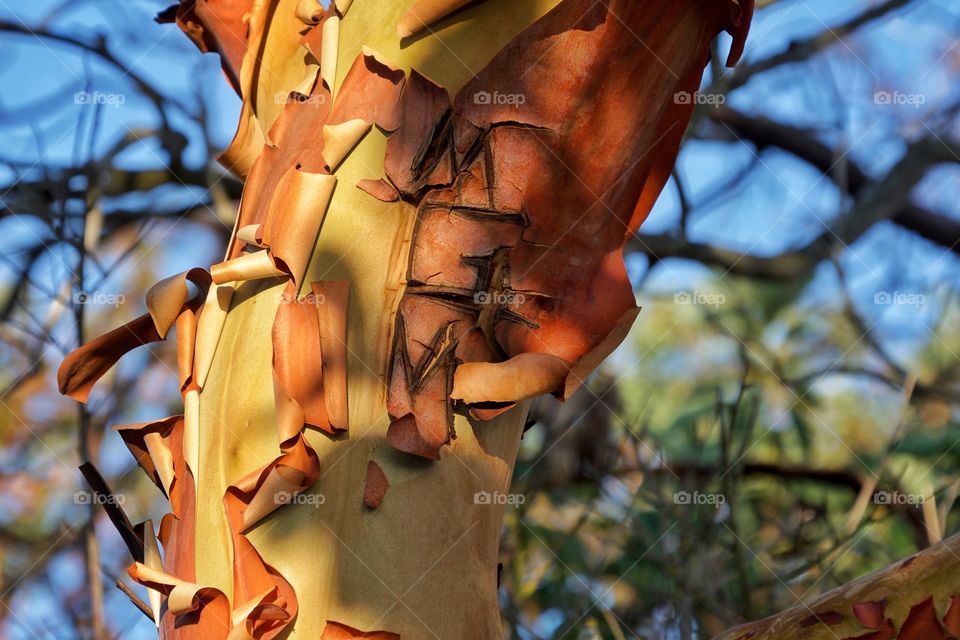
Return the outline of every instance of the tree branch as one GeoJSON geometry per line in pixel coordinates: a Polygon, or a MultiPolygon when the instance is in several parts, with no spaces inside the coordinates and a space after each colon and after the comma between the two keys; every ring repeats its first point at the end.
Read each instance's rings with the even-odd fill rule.
{"type": "Polygon", "coordinates": [[[909,4],[912,0],[888,0],[883,3],[867,10],[846,22],[833,27],[827,27],[822,31],[807,39],[798,41],[792,41],[786,50],[750,64],[740,65],[737,70],[726,78],[724,88],[728,91],[744,85],[754,76],[786,64],[803,62],[839,42],[843,42],[844,37],[850,35],[862,27],[878,19],[885,17],[888,13],[909,4]]]}
{"type": "MultiPolygon", "coordinates": [[[[944,609],[940,607],[960,593],[960,534],[904,560],[831,591],[817,598],[760,621],[743,625],[719,634],[713,640],[835,640],[856,637],[872,637],[895,638],[899,628],[901,638],[943,638],[939,620],[944,620],[944,609]]],[[[956,610],[953,618],[946,626],[951,636],[957,631],[956,610]]]]}
{"type": "MultiPolygon", "coordinates": [[[[773,147],[787,152],[808,163],[836,182],[840,178],[833,173],[836,168],[836,151],[816,139],[810,130],[783,124],[764,117],[751,116],[727,107],[710,110],[706,115],[729,133],[731,138],[751,142],[760,150],[773,147]]],[[[960,237],[960,223],[907,201],[901,203],[895,210],[887,212],[887,217],[890,221],[960,255],[960,246],[956,243],[960,237]]],[[[956,145],[947,145],[937,140],[919,142],[913,159],[922,161],[924,170],[939,162],[957,162],[956,145]],[[922,157],[924,151],[930,151],[931,157],[922,157]]],[[[850,192],[856,196],[874,182],[857,163],[847,162],[845,166],[845,176],[850,192]]],[[[908,165],[906,169],[915,169],[908,165]]]]}

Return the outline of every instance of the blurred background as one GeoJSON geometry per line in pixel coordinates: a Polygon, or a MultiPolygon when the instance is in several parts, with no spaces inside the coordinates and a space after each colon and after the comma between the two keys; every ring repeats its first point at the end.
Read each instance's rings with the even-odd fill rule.
{"type": "MultiPolygon", "coordinates": [[[[501,594],[509,638],[532,639],[704,639],[736,623],[776,612],[924,548],[959,528],[960,406],[960,6],[951,0],[760,0],[745,59],[735,71],[711,65],[700,94],[674,96],[699,105],[673,178],[630,248],[629,264],[643,312],[627,342],[569,403],[539,400],[522,444],[503,536],[501,594]]],[[[153,625],[116,586],[129,556],[100,508],[92,505],[77,467],[85,458],[96,461],[134,521],[162,514],[162,498],[109,427],[180,411],[173,342],[129,354],[95,391],[87,410],[56,393],[55,369],[69,349],[142,313],[144,290],[162,276],[221,259],[242,186],[213,161],[231,139],[240,106],[212,56],[201,56],[177,28],[153,23],[165,0],[0,0],[0,337],[0,639],[92,638],[91,609],[103,606],[111,638],[155,638],[153,625]],[[90,583],[102,584],[104,603],[91,602],[90,583]]]]}

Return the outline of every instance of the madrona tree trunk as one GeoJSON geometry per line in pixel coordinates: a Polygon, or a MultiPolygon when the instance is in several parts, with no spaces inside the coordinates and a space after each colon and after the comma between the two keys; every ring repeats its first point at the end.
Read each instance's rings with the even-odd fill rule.
{"type": "Polygon", "coordinates": [[[490,639],[502,637],[496,594],[499,529],[528,399],[542,393],[567,396],[623,338],[638,312],[624,265],[622,246],[647,214],[672,169],[713,39],[724,29],[734,33],[730,64],[741,52],[751,9],[749,0],[345,0],[325,9],[312,0],[185,0],[160,16],[176,23],[205,51],[220,53],[225,74],[244,100],[237,135],[221,162],[247,181],[233,238],[224,262],[163,280],[147,294],[147,314],[72,353],[60,370],[61,389],[80,399],[123,352],[176,330],[185,413],[155,422],[119,427],[120,434],[172,504],[158,529],[162,557],[150,523],[126,533],[135,559],[130,576],[148,587],[162,638],[317,638],[490,639]]]}

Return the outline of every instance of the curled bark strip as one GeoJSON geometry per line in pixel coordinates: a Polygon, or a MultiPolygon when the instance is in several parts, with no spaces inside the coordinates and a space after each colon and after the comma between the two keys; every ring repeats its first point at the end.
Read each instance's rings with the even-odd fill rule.
{"type": "Polygon", "coordinates": [[[404,38],[415,34],[453,12],[471,3],[474,0],[417,0],[409,10],[401,19],[398,25],[397,32],[399,37],[404,38]]]}
{"type": "Polygon", "coordinates": [[[315,25],[325,16],[325,10],[317,0],[299,0],[295,12],[296,16],[305,24],[310,25],[315,25]]]}
{"type": "Polygon", "coordinates": [[[396,202],[400,197],[399,193],[396,189],[389,181],[382,179],[364,179],[357,182],[356,186],[378,200],[385,202],[396,202]]]}
{"type": "MultiPolygon", "coordinates": [[[[173,499],[180,503],[181,511],[178,515],[166,514],[161,523],[159,537],[164,549],[162,571],[149,562],[143,562],[149,571],[145,571],[135,565],[130,574],[141,583],[162,596],[159,618],[161,637],[182,640],[201,640],[222,639],[229,640],[274,637],[276,627],[281,627],[290,616],[283,608],[276,605],[276,589],[271,585],[261,591],[256,601],[235,595],[233,612],[225,596],[217,590],[194,584],[196,573],[195,564],[196,524],[194,482],[182,456],[175,456],[175,473],[185,481],[174,484],[173,499]]],[[[183,449],[182,421],[174,424],[169,438],[172,449],[178,451],[183,449]]]]}
{"type": "MultiPolygon", "coordinates": [[[[373,51],[364,50],[345,77],[335,102],[330,91],[324,83],[315,83],[310,95],[288,100],[270,132],[274,145],[255,149],[255,159],[250,159],[244,197],[237,222],[238,230],[251,225],[266,224],[270,221],[274,194],[282,197],[284,190],[283,181],[299,174],[301,180],[320,183],[323,179],[313,176],[327,173],[329,161],[343,153],[334,148],[329,158],[325,158],[325,135],[317,135],[327,126],[335,126],[357,120],[375,123],[387,131],[397,127],[397,110],[405,76],[403,72],[381,61],[373,51]]],[[[264,229],[262,243],[272,248],[272,254],[286,263],[284,255],[289,252],[311,251],[313,247],[302,241],[299,235],[292,234],[291,246],[285,249],[277,246],[269,231],[264,229]]],[[[229,256],[234,259],[242,257],[246,242],[236,238],[229,256]]],[[[305,184],[302,204],[318,194],[305,184]]],[[[313,46],[316,28],[305,36],[308,48],[313,46]]],[[[287,264],[295,278],[303,275],[297,266],[287,264]]],[[[281,223],[288,213],[274,218],[274,224],[281,223]]],[[[215,281],[220,282],[225,280],[214,273],[215,281]]],[[[307,211],[317,211],[320,205],[315,205],[307,211]]],[[[342,146],[342,140],[332,140],[342,146]]],[[[325,185],[317,184],[317,190],[325,185]]]]}
{"type": "Polygon", "coordinates": [[[262,248],[266,248],[263,239],[263,225],[259,224],[251,224],[238,229],[236,235],[236,239],[243,242],[248,245],[262,248]]]}
{"type": "Polygon", "coordinates": [[[322,26],[322,51],[320,61],[320,75],[329,90],[333,93],[335,86],[338,56],[340,18],[336,15],[330,15],[324,22],[322,26]]]}
{"type": "Polygon", "coordinates": [[[273,511],[292,501],[293,496],[311,487],[319,475],[319,458],[301,434],[283,444],[281,455],[265,467],[246,476],[228,488],[223,500],[233,545],[234,567],[234,601],[246,603],[256,598],[264,598],[253,612],[259,617],[251,623],[255,629],[253,636],[259,640],[271,640],[281,633],[296,616],[298,605],[293,587],[271,566],[266,563],[242,532],[273,511]]]}
{"type": "Polygon", "coordinates": [[[231,618],[233,626],[227,640],[255,640],[262,635],[262,630],[258,629],[258,625],[267,622],[275,622],[287,620],[287,613],[280,607],[269,602],[275,595],[275,589],[269,589],[237,607],[232,611],[231,618]]]}
{"type": "MultiPolygon", "coordinates": [[[[623,243],[646,217],[674,162],[691,107],[675,99],[677,92],[696,92],[713,38],[725,28],[744,36],[750,15],[736,2],[700,3],[565,0],[519,35],[449,102],[444,90],[412,71],[402,94],[399,126],[389,140],[384,170],[402,196],[418,204],[406,289],[398,312],[388,406],[394,420],[387,438],[408,450],[433,451],[449,420],[451,399],[463,399],[474,417],[494,416],[512,402],[547,391],[565,398],[624,339],[638,311],[623,259],[623,243]],[[446,312],[417,314],[413,299],[451,307],[483,337],[479,344],[446,312]],[[465,343],[444,358],[437,350],[437,337],[452,328],[451,342],[465,343]],[[425,376],[416,372],[425,347],[432,367],[425,376]],[[437,382],[453,378],[454,384],[446,390],[437,382]]],[[[460,6],[456,1],[424,0],[414,5],[404,24],[418,27],[460,6]]]]}
{"type": "Polygon", "coordinates": [[[347,345],[349,281],[323,281],[312,283],[312,290],[317,312],[322,368],[323,398],[329,424],[333,432],[346,431],[349,427],[347,345]]]}
{"type": "Polygon", "coordinates": [[[182,580],[165,572],[154,569],[140,562],[136,562],[127,570],[130,577],[137,582],[162,594],[165,598],[166,609],[172,616],[177,617],[193,614],[192,618],[197,626],[210,634],[209,638],[226,637],[231,627],[229,602],[222,591],[182,580]]]}
{"type": "Polygon", "coordinates": [[[371,509],[377,509],[382,503],[385,495],[389,487],[389,483],[381,467],[375,461],[369,460],[367,468],[364,493],[364,502],[365,506],[371,509]]]}
{"type": "MultiPolygon", "coordinates": [[[[223,499],[233,550],[233,596],[235,604],[240,603],[233,611],[232,628],[228,640],[246,639],[271,640],[281,634],[296,616],[299,605],[293,587],[270,565],[266,563],[244,533],[275,510],[291,502],[293,497],[312,486],[319,475],[319,458],[303,436],[302,430],[307,423],[331,430],[323,400],[323,378],[319,318],[315,294],[298,300],[294,283],[290,281],[278,306],[273,328],[274,360],[273,364],[278,436],[282,454],[268,465],[245,476],[228,488],[223,499]]],[[[342,299],[345,314],[346,291],[342,295],[332,294],[334,303],[342,299]]]]}
{"type": "Polygon", "coordinates": [[[476,420],[483,421],[489,421],[501,415],[516,406],[517,402],[504,402],[500,403],[494,402],[475,403],[469,407],[469,415],[476,420]]]}
{"type": "Polygon", "coordinates": [[[325,125],[323,129],[324,148],[323,155],[325,161],[330,171],[335,170],[342,161],[359,141],[371,128],[371,124],[361,119],[354,119],[335,125],[325,125]]]}
{"type": "Polygon", "coordinates": [[[184,461],[192,473],[195,482],[199,472],[199,452],[200,408],[199,389],[191,388],[183,393],[184,411],[183,443],[181,448],[184,461]]]}
{"type": "MultiPolygon", "coordinates": [[[[274,194],[277,194],[281,180],[289,179],[288,171],[295,167],[302,172],[310,174],[326,174],[326,164],[323,158],[323,137],[317,134],[326,123],[332,100],[330,93],[322,83],[316,83],[309,96],[293,94],[285,102],[285,107],[272,130],[273,146],[267,146],[251,161],[237,223],[238,229],[251,225],[265,225],[268,220],[274,194]]],[[[241,256],[247,245],[235,237],[229,256],[235,258],[241,256]]]]}
{"type": "Polygon", "coordinates": [[[238,516],[237,522],[240,526],[238,531],[243,532],[280,507],[290,503],[295,496],[310,487],[319,475],[319,458],[301,435],[293,439],[283,450],[283,454],[265,467],[246,476],[232,485],[225,500],[228,505],[228,510],[238,516]]]}
{"type": "Polygon", "coordinates": [[[173,448],[171,438],[174,428],[182,425],[183,415],[177,415],[150,422],[120,425],[116,425],[112,428],[117,431],[138,464],[170,501],[174,514],[180,514],[179,505],[172,491],[176,476],[175,467],[175,458],[181,453],[173,448]]]}
{"type": "Polygon", "coordinates": [[[219,285],[228,283],[275,277],[280,277],[286,275],[285,271],[276,265],[268,250],[263,250],[252,253],[248,253],[232,259],[211,266],[211,273],[213,277],[213,282],[219,285]]]}
{"type": "MultiPolygon", "coordinates": [[[[138,525],[138,529],[144,546],[143,564],[149,568],[160,572],[163,568],[162,559],[159,549],[153,522],[149,519],[138,525]]],[[[155,624],[159,630],[161,617],[162,593],[153,589],[148,589],[148,598],[150,605],[150,611],[155,624]]]]}
{"type": "Polygon", "coordinates": [[[162,340],[149,313],[144,315],[82,346],[69,354],[60,365],[57,376],[60,393],[67,395],[82,403],[86,402],[93,387],[100,378],[124,355],[135,348],[162,340]]]}
{"type": "MultiPolygon", "coordinates": [[[[244,58],[242,83],[244,101],[249,97],[255,118],[266,141],[272,143],[272,128],[285,107],[282,98],[301,84],[310,69],[300,37],[303,25],[296,15],[297,0],[275,0],[264,3],[263,13],[254,10],[250,18],[250,32],[260,37],[253,55],[244,58]],[[249,85],[247,82],[249,69],[249,85]]],[[[255,44],[251,37],[251,47],[255,44]]]]}
{"type": "Polygon", "coordinates": [[[265,145],[265,138],[253,115],[252,108],[245,102],[242,108],[237,129],[232,140],[226,149],[217,157],[217,161],[225,168],[240,179],[245,179],[265,145]]]}
{"type": "Polygon", "coordinates": [[[177,318],[175,322],[178,370],[178,375],[181,391],[186,390],[188,386],[193,385],[194,371],[194,360],[198,319],[198,311],[187,307],[177,318]]]}
{"type": "Polygon", "coordinates": [[[167,496],[171,495],[171,490],[174,480],[174,473],[173,454],[168,445],[164,440],[160,433],[152,431],[143,434],[143,440],[149,455],[154,464],[156,471],[156,475],[160,478],[162,492],[167,496]]]}
{"type": "Polygon", "coordinates": [[[194,361],[194,381],[198,388],[203,389],[220,337],[232,299],[235,289],[233,283],[219,285],[213,285],[208,291],[206,299],[200,311],[196,333],[194,361]]]}
{"type": "MultiPolygon", "coordinates": [[[[174,455],[174,472],[176,480],[173,485],[170,498],[173,512],[165,515],[160,522],[158,537],[164,549],[162,570],[167,574],[187,582],[196,582],[196,483],[184,455],[174,455]]],[[[180,640],[205,640],[211,637],[216,638],[223,633],[219,626],[221,619],[219,615],[190,614],[175,616],[167,608],[162,606],[159,621],[162,638],[176,638],[180,640]]],[[[186,420],[174,422],[167,438],[171,451],[182,452],[186,446],[186,420]]]]}
{"type": "Polygon", "coordinates": [[[188,311],[193,314],[206,295],[210,282],[210,276],[203,269],[193,269],[161,281],[149,290],[147,297],[148,313],[80,347],[68,355],[61,364],[57,374],[60,393],[85,403],[93,386],[121,357],[136,347],[162,340],[181,314],[188,311]],[[198,295],[193,295],[187,285],[188,280],[198,287],[198,295]]]}
{"type": "Polygon", "coordinates": [[[253,0],[185,0],[176,7],[174,20],[181,29],[198,47],[203,52],[215,52],[220,55],[222,68],[227,78],[236,91],[240,92],[240,68],[247,49],[247,17],[254,4],[253,0]]]}
{"type": "MultiPolygon", "coordinates": [[[[318,65],[322,57],[322,23],[318,23],[304,32],[301,38],[301,44],[308,50],[309,54],[318,65]]],[[[305,95],[309,95],[310,92],[305,92],[305,95]]]]}
{"type": "Polygon", "coordinates": [[[344,624],[328,620],[324,628],[321,640],[401,640],[401,635],[385,631],[374,631],[364,632],[344,624]]]}
{"type": "Polygon", "coordinates": [[[263,242],[268,248],[269,254],[277,268],[288,275],[298,287],[305,272],[337,181],[335,177],[330,174],[305,172],[294,166],[287,170],[277,185],[277,189],[270,203],[268,216],[263,233],[263,242]]]}
{"type": "Polygon", "coordinates": [[[210,34],[215,50],[219,52],[225,64],[225,73],[239,91],[239,78],[241,65],[247,49],[247,38],[248,16],[255,3],[251,0],[198,0],[196,7],[196,14],[203,24],[206,32],[210,34]]]}
{"type": "Polygon", "coordinates": [[[146,305],[149,313],[155,324],[157,333],[161,338],[165,338],[169,330],[174,324],[189,300],[196,298],[203,300],[211,283],[211,276],[205,269],[195,268],[164,279],[151,287],[146,294],[146,305]],[[199,295],[189,289],[188,283],[192,283],[198,289],[199,295]]]}
{"type": "Polygon", "coordinates": [[[319,69],[303,44],[300,34],[304,25],[296,16],[296,0],[272,0],[253,3],[247,15],[249,40],[241,65],[240,92],[243,102],[237,130],[228,148],[218,159],[229,170],[240,177],[246,177],[263,151],[275,142],[273,127],[287,105],[290,94],[308,84],[312,85],[319,69]]]}
{"type": "Polygon", "coordinates": [[[373,49],[365,48],[353,63],[343,82],[330,115],[329,122],[333,124],[342,123],[354,119],[360,119],[377,124],[380,128],[388,132],[393,131],[399,126],[399,113],[398,106],[405,79],[404,72],[387,63],[373,49]]]}
{"type": "Polygon", "coordinates": [[[464,401],[469,404],[490,402],[497,403],[511,403],[549,393],[558,393],[562,388],[570,370],[570,363],[550,354],[523,353],[500,363],[466,363],[459,366],[455,373],[451,398],[464,401]]]}
{"type": "Polygon", "coordinates": [[[311,295],[299,300],[296,296],[296,290],[291,282],[287,287],[278,306],[272,330],[274,384],[277,413],[277,427],[280,441],[284,442],[300,433],[305,424],[332,434],[338,431],[331,423],[325,401],[323,356],[321,349],[319,317],[315,298],[311,295]]]}

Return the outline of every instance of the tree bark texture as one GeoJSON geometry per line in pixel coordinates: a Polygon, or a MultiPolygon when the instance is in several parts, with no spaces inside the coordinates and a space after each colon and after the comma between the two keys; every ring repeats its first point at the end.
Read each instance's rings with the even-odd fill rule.
{"type": "Polygon", "coordinates": [[[730,0],[634,0],[337,1],[329,8],[299,0],[185,0],[160,16],[176,23],[204,50],[219,53],[226,76],[244,100],[237,136],[220,161],[246,181],[233,239],[223,262],[165,279],[147,294],[147,314],[72,353],[60,370],[61,390],[83,401],[98,377],[130,348],[162,339],[175,325],[185,412],[160,421],[117,428],[131,450],[172,503],[153,542],[152,525],[130,575],[150,589],[163,638],[319,638],[502,638],[497,599],[498,542],[505,501],[529,399],[542,393],[567,397],[623,339],[638,313],[623,259],[623,246],[644,219],[672,169],[714,37],[727,29],[734,37],[728,64],[737,61],[753,7],[730,0]]]}

